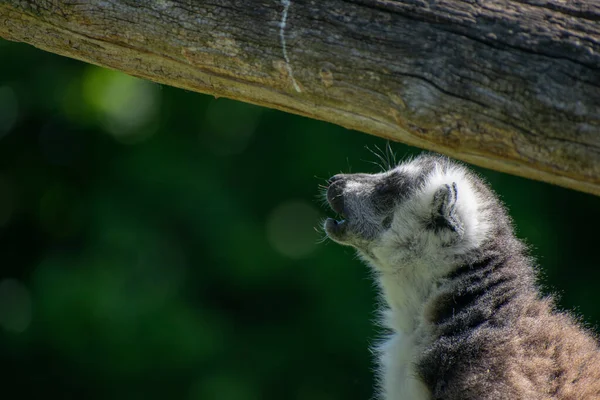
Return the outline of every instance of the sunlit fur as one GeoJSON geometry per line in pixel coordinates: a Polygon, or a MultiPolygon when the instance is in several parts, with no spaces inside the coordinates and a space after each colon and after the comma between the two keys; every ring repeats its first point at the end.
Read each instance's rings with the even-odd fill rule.
{"type": "Polygon", "coordinates": [[[514,235],[511,222],[502,204],[482,180],[467,168],[442,156],[424,155],[380,174],[340,174],[331,179],[326,195],[330,205],[345,218],[344,222],[326,221],[324,225],[328,236],[338,243],[355,247],[363,260],[373,267],[383,298],[382,324],[393,333],[376,349],[379,355],[381,398],[388,400],[475,400],[600,399],[600,357],[596,340],[581,328],[566,314],[555,311],[550,298],[542,298],[536,285],[534,267],[525,247],[514,235]]]}

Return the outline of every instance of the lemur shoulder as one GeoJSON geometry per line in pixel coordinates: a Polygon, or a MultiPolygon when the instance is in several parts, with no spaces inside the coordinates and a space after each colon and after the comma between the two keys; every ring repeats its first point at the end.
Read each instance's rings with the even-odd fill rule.
{"type": "Polygon", "coordinates": [[[426,154],[378,174],[338,174],[329,179],[326,196],[331,207],[343,220],[326,219],[324,228],[329,238],[338,243],[355,247],[363,260],[373,268],[386,308],[382,311],[383,323],[392,333],[378,348],[381,398],[387,400],[545,400],[549,399],[576,400],[600,399],[600,350],[596,338],[579,325],[570,315],[556,310],[552,298],[542,296],[536,282],[535,266],[524,244],[515,236],[511,221],[503,205],[482,179],[462,165],[442,156],[426,154]]]}

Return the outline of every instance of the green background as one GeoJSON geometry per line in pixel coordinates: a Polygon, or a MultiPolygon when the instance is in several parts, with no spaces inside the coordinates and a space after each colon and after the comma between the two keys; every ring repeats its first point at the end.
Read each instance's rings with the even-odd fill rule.
{"type": "MultiPolygon", "coordinates": [[[[368,399],[372,394],[374,365],[368,347],[379,339],[373,324],[376,294],[367,268],[359,263],[352,250],[324,241],[317,228],[328,212],[318,195],[318,185],[336,172],[377,172],[376,158],[367,148],[385,147],[386,141],[333,125],[241,103],[163,86],[12,43],[0,40],[0,354],[2,391],[27,399],[56,394],[64,399],[211,399],[234,400],[269,399],[301,400],[368,399]]],[[[575,310],[592,328],[600,321],[598,247],[600,198],[479,168],[509,207],[521,238],[526,238],[541,266],[543,286],[561,295],[560,306],[575,310]]],[[[419,150],[392,144],[400,159],[419,150]]]]}

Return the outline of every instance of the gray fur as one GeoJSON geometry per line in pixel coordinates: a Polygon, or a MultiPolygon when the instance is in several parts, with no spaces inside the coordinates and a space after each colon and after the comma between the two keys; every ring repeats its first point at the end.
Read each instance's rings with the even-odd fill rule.
{"type": "Polygon", "coordinates": [[[550,297],[542,297],[536,283],[534,264],[522,242],[515,237],[511,221],[502,204],[481,178],[458,163],[437,155],[423,155],[380,174],[340,174],[331,178],[327,191],[327,199],[333,210],[345,218],[342,222],[330,218],[324,223],[327,235],[338,243],[355,247],[362,259],[374,268],[385,305],[382,323],[393,333],[378,349],[380,360],[381,397],[387,400],[539,400],[546,399],[577,400],[600,399],[600,352],[596,338],[581,327],[567,314],[556,310],[550,297]]]}

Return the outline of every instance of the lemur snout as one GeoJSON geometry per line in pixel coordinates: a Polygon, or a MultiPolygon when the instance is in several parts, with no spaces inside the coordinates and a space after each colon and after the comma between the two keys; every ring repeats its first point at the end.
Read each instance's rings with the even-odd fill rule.
{"type": "Polygon", "coordinates": [[[332,208],[337,214],[344,215],[344,203],[343,190],[345,186],[345,181],[343,175],[336,175],[328,180],[329,184],[327,191],[327,200],[332,208]]]}

